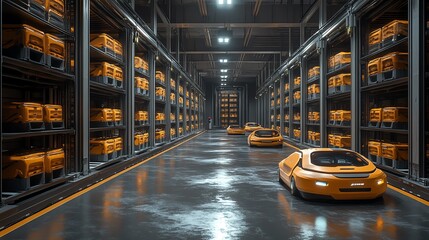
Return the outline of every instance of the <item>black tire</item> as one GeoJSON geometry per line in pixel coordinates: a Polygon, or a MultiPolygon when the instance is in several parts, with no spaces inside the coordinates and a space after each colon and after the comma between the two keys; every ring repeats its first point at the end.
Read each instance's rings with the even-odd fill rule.
{"type": "Polygon", "coordinates": [[[300,195],[300,193],[296,186],[294,177],[292,177],[291,180],[290,187],[290,191],[293,196],[299,197],[300,195]]]}

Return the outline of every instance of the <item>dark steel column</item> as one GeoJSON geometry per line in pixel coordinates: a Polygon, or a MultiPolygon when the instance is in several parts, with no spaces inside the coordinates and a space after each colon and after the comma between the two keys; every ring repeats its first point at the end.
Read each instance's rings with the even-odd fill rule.
{"type": "Polygon", "coordinates": [[[170,129],[171,129],[171,121],[170,117],[171,109],[171,102],[170,98],[171,90],[170,86],[171,72],[170,70],[171,68],[169,64],[165,68],[165,75],[166,95],[166,99],[165,112],[164,110],[165,116],[165,120],[166,124],[165,127],[166,135],[166,139],[169,141],[171,141],[170,129]]]}
{"type": "Polygon", "coordinates": [[[410,0],[409,3],[409,75],[409,127],[408,125],[409,135],[408,139],[409,145],[409,176],[413,179],[425,177],[424,165],[425,159],[425,133],[423,130],[425,125],[424,110],[425,82],[424,62],[425,52],[423,51],[425,48],[425,11],[424,0],[410,0]]]}
{"type": "Polygon", "coordinates": [[[300,87],[301,95],[300,116],[301,116],[300,121],[301,137],[300,142],[303,143],[305,142],[305,138],[307,134],[306,117],[307,108],[306,104],[307,100],[307,71],[307,59],[305,58],[301,58],[300,63],[300,70],[301,80],[300,87]]]}
{"type": "Polygon", "coordinates": [[[320,42],[320,98],[320,147],[327,147],[327,98],[326,100],[328,88],[327,87],[327,60],[326,39],[321,39],[320,42]]]}
{"type": "Polygon", "coordinates": [[[155,122],[156,109],[155,87],[156,89],[155,76],[156,67],[155,64],[155,58],[154,54],[150,51],[148,51],[149,73],[149,100],[150,98],[149,105],[149,146],[151,147],[155,146],[155,127],[156,129],[155,122]]]}
{"type": "Polygon", "coordinates": [[[153,0],[151,1],[150,2],[150,19],[151,19],[150,23],[150,27],[152,30],[155,36],[157,36],[157,4],[157,0],[153,0]]]}
{"type": "Polygon", "coordinates": [[[351,111],[352,115],[351,124],[351,149],[360,152],[361,148],[361,144],[360,131],[361,120],[360,115],[362,114],[361,110],[360,97],[361,74],[360,67],[360,33],[359,29],[355,26],[355,16],[350,14],[350,18],[349,22],[351,30],[351,78],[352,82],[351,87],[351,111]]]}
{"type": "Polygon", "coordinates": [[[77,14],[76,31],[77,29],[76,59],[75,63],[77,80],[76,81],[77,97],[78,95],[77,102],[78,115],[76,130],[76,135],[78,146],[77,162],[78,170],[82,171],[83,175],[87,175],[89,172],[89,117],[90,105],[90,95],[89,72],[89,59],[90,57],[89,52],[90,8],[90,1],[88,0],[77,1],[77,14]]]}
{"type": "Polygon", "coordinates": [[[284,91],[285,91],[284,84],[285,83],[283,75],[283,73],[280,77],[279,82],[280,86],[280,96],[279,94],[280,102],[280,113],[279,111],[280,117],[280,123],[279,121],[280,127],[280,134],[283,135],[284,129],[284,100],[285,96],[284,91]]]}
{"type": "Polygon", "coordinates": [[[134,37],[135,32],[131,32],[128,29],[128,33],[126,37],[126,44],[127,48],[125,52],[126,52],[126,62],[129,63],[126,67],[126,72],[125,76],[130,76],[125,79],[125,88],[127,93],[126,98],[126,108],[124,114],[125,121],[127,128],[125,136],[124,146],[128,146],[126,151],[129,156],[134,155],[134,144],[135,123],[134,119],[135,105],[135,89],[134,79],[135,75],[134,66],[135,46],[134,37]]]}

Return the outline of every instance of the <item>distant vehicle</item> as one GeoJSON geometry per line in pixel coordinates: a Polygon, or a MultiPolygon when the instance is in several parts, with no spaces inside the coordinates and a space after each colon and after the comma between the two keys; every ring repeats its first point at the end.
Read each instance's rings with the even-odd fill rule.
{"type": "Polygon", "coordinates": [[[272,147],[277,146],[281,147],[283,144],[283,138],[277,130],[271,129],[263,128],[253,131],[248,137],[248,144],[251,148],[253,146],[257,146],[272,147]]]}
{"type": "Polygon", "coordinates": [[[245,124],[245,131],[248,132],[252,132],[256,130],[264,128],[261,125],[254,122],[249,122],[245,124]]]}
{"type": "Polygon", "coordinates": [[[372,162],[360,154],[350,150],[342,149],[320,148],[313,148],[297,151],[293,153],[279,163],[279,180],[289,187],[292,195],[297,196],[301,196],[306,199],[313,198],[344,200],[350,200],[373,199],[381,197],[386,190],[387,186],[386,174],[375,166],[372,162]]]}
{"type": "Polygon", "coordinates": [[[243,135],[245,134],[245,130],[244,127],[242,127],[238,125],[229,125],[227,129],[225,130],[227,130],[227,134],[230,135],[243,135]]]}

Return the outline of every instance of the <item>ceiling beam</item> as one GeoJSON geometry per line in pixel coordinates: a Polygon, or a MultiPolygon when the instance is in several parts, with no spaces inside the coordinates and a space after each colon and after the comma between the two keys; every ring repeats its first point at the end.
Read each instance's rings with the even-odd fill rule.
{"type": "MultiPolygon", "coordinates": [[[[281,51],[180,51],[181,54],[187,54],[191,55],[198,54],[280,54],[283,52],[281,51]]],[[[175,54],[175,52],[172,52],[172,54],[175,54]]]]}
{"type": "MultiPolygon", "coordinates": [[[[167,24],[163,23],[159,23],[158,26],[160,28],[170,27],[175,28],[299,28],[301,25],[301,23],[173,23],[167,24]]],[[[303,25],[306,27],[319,27],[319,23],[307,23],[303,25]]]]}

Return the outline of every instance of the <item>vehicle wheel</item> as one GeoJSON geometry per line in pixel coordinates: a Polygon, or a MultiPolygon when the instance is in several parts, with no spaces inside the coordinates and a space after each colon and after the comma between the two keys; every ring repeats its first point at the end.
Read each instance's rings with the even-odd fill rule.
{"type": "Polygon", "coordinates": [[[292,195],[297,197],[300,196],[299,190],[298,190],[296,186],[294,177],[292,177],[291,180],[290,187],[290,191],[292,195]]]}

